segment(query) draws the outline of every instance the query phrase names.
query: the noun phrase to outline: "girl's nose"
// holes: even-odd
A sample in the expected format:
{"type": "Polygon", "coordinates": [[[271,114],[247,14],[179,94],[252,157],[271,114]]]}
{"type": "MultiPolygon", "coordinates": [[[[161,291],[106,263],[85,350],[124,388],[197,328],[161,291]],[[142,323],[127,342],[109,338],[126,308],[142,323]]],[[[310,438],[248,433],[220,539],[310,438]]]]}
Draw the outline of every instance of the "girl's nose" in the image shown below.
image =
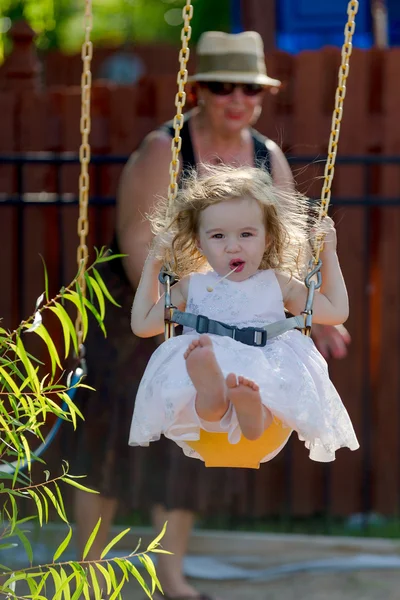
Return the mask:
{"type": "Polygon", "coordinates": [[[230,253],[234,253],[240,251],[241,247],[239,241],[237,240],[232,240],[228,242],[226,247],[226,251],[230,253]]]}

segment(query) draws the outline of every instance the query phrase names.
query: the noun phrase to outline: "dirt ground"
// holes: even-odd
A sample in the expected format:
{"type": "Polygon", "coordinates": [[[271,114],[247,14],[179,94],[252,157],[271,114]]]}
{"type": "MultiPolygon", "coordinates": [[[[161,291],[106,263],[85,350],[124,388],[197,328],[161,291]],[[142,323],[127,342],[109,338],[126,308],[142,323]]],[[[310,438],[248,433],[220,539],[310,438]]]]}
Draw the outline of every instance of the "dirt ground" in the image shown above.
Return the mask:
{"type": "MultiPolygon", "coordinates": [[[[221,582],[199,581],[193,580],[196,588],[211,595],[219,600],[400,600],[400,571],[382,571],[362,571],[347,573],[323,574],[300,574],[288,576],[282,579],[269,582],[239,582],[235,581],[221,582]]],[[[125,589],[123,596],[124,600],[144,600],[144,596],[136,583],[132,582],[125,589]]]]}

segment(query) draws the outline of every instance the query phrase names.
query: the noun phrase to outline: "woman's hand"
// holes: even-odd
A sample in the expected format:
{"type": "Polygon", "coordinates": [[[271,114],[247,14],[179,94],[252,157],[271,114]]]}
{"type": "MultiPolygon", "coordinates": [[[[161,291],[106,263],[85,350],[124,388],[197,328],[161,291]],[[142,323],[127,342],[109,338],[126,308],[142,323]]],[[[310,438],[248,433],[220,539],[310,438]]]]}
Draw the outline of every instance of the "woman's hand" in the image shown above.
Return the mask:
{"type": "Polygon", "coordinates": [[[317,348],[324,358],[327,360],[332,357],[332,358],[341,359],[346,357],[348,353],[348,350],[347,346],[351,343],[351,337],[346,328],[342,325],[335,326],[316,324],[312,328],[312,338],[317,348]]]}

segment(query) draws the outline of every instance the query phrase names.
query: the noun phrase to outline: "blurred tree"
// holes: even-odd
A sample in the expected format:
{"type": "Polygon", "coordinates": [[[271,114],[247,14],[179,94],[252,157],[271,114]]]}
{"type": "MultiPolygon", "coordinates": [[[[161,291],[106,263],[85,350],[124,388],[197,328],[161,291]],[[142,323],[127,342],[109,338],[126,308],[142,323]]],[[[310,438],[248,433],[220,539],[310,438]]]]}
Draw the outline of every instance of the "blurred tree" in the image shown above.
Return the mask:
{"type": "MultiPolygon", "coordinates": [[[[143,42],[158,41],[180,44],[179,30],[182,23],[182,8],[185,4],[185,0],[93,0],[94,21],[93,26],[93,42],[98,45],[117,46],[135,41],[143,42]]],[[[44,51],[50,49],[59,49],[65,52],[78,52],[83,38],[82,21],[83,0],[0,0],[0,60],[2,49],[7,49],[6,34],[14,21],[24,17],[38,34],[36,42],[38,48],[44,51]]],[[[194,9],[193,30],[193,39],[195,43],[202,32],[209,29],[227,31],[231,29],[230,14],[231,0],[193,0],[194,9]]]]}

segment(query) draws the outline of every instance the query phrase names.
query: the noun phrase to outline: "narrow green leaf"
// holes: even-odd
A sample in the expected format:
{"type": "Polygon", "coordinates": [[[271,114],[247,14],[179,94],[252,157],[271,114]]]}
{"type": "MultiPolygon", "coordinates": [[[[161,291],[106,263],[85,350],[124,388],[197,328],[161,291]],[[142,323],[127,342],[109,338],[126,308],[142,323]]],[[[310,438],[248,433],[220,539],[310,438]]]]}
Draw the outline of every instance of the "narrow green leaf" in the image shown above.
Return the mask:
{"type": "Polygon", "coordinates": [[[110,562],[108,563],[107,564],[107,568],[109,575],[111,583],[112,589],[114,590],[116,589],[118,584],[116,579],[114,570],[113,566],[110,562]]]}
{"type": "Polygon", "coordinates": [[[92,588],[94,592],[94,600],[101,600],[101,592],[97,578],[97,575],[92,565],[89,565],[89,569],[91,577],[92,588]]]}
{"type": "Polygon", "coordinates": [[[32,577],[28,574],[26,581],[29,587],[31,594],[31,595],[33,599],[37,594],[37,590],[38,586],[34,578],[32,577]]]}
{"type": "Polygon", "coordinates": [[[130,530],[130,528],[128,528],[116,535],[106,547],[103,551],[100,557],[102,559],[106,556],[113,546],[114,547],[130,530]]]}
{"type": "Polygon", "coordinates": [[[114,299],[109,292],[100,274],[97,269],[93,268],[93,272],[96,279],[105,297],[113,304],[118,307],[120,307],[120,306],[114,299]]]}
{"type": "Polygon", "coordinates": [[[102,564],[96,562],[95,565],[97,568],[101,573],[105,581],[107,587],[106,590],[106,594],[109,595],[111,591],[112,587],[111,584],[111,580],[108,572],[102,564]]]}
{"type": "Polygon", "coordinates": [[[39,497],[35,491],[30,489],[27,490],[28,493],[32,498],[35,502],[37,507],[38,517],[40,526],[42,527],[43,523],[43,511],[41,502],[39,497]]]}
{"type": "Polygon", "coordinates": [[[18,357],[21,361],[24,367],[29,378],[33,389],[40,395],[40,386],[36,371],[33,366],[27,355],[24,345],[19,335],[16,341],[16,352],[18,357]]]}
{"type": "Polygon", "coordinates": [[[114,600],[117,598],[121,598],[120,592],[125,582],[124,578],[123,577],[121,581],[119,584],[115,589],[115,590],[111,595],[109,599],[110,600],[114,600]]]}
{"type": "Polygon", "coordinates": [[[52,377],[54,377],[56,369],[56,364],[61,370],[62,367],[56,347],[47,330],[42,324],[35,329],[34,333],[41,337],[45,343],[47,347],[51,361],[52,369],[52,377]]]}
{"type": "Polygon", "coordinates": [[[73,595],[71,600],[80,600],[81,596],[85,583],[85,581],[81,579],[77,585],[76,589],[73,595]]]}
{"type": "Polygon", "coordinates": [[[46,298],[46,302],[50,301],[49,300],[49,296],[48,279],[48,275],[47,270],[44,259],[42,255],[40,255],[40,257],[42,261],[44,273],[45,293],[46,298]]]}
{"type": "Polygon", "coordinates": [[[70,527],[67,535],[63,541],[62,541],[54,554],[53,558],[53,562],[55,562],[63,553],[68,546],[72,536],[72,530],[70,527]]]}
{"type": "Polygon", "coordinates": [[[61,589],[62,585],[62,581],[60,576],[58,572],[55,568],[51,567],[49,569],[51,574],[53,578],[55,593],[53,596],[53,600],[61,600],[62,596],[62,591],[61,589]]]}
{"type": "Polygon", "coordinates": [[[100,493],[96,491],[86,487],[82,485],[70,478],[70,476],[61,478],[62,480],[63,481],[69,485],[73,486],[84,491],[91,493],[100,493]]]}
{"type": "Polygon", "coordinates": [[[62,568],[61,567],[60,574],[63,580],[63,586],[64,600],[71,600],[71,596],[70,583],[75,577],[74,571],[67,577],[66,571],[62,568]]]}
{"type": "Polygon", "coordinates": [[[78,293],[72,290],[71,290],[64,294],[64,299],[65,299],[73,303],[76,307],[82,319],[83,331],[83,338],[85,339],[87,334],[88,328],[88,318],[86,309],[84,304],[81,300],[78,293]]]}
{"type": "Polygon", "coordinates": [[[29,473],[31,470],[31,454],[29,446],[27,441],[24,435],[20,433],[20,438],[22,442],[25,452],[25,457],[29,473]]]}
{"type": "Polygon", "coordinates": [[[100,517],[97,522],[89,538],[86,543],[85,547],[83,551],[82,559],[85,560],[95,539],[101,524],[101,517],[100,517]]]}
{"type": "Polygon", "coordinates": [[[106,338],[106,330],[103,322],[100,316],[100,315],[94,305],[90,303],[87,299],[84,298],[84,302],[86,307],[91,311],[94,316],[104,335],[106,338]]]}
{"type": "Polygon", "coordinates": [[[1,544],[0,545],[0,550],[4,550],[17,547],[19,545],[16,543],[3,543],[1,544]]]}
{"type": "Polygon", "coordinates": [[[86,600],[91,600],[90,596],[89,585],[87,580],[84,582],[83,591],[85,599],[86,600]]]}
{"type": "Polygon", "coordinates": [[[130,562],[127,566],[128,569],[136,579],[138,581],[142,588],[149,597],[150,598],[151,598],[151,594],[147,584],[141,574],[135,566],[131,563],[130,562]]]}
{"type": "Polygon", "coordinates": [[[145,554],[138,558],[141,562],[146,568],[152,580],[152,594],[154,594],[155,589],[156,585],[159,590],[162,590],[160,582],[159,582],[153,562],[149,556],[145,554]]]}
{"type": "Polygon", "coordinates": [[[124,254],[120,255],[115,255],[113,254],[111,255],[99,257],[96,261],[96,263],[100,264],[101,263],[108,262],[115,259],[120,256],[123,257],[128,256],[124,254]]]}
{"type": "Polygon", "coordinates": [[[15,394],[17,398],[20,396],[20,389],[17,385],[13,379],[9,374],[6,369],[0,366],[0,379],[4,379],[6,383],[7,383],[9,387],[9,391],[11,391],[15,394]]]}
{"type": "Polygon", "coordinates": [[[96,295],[99,306],[100,316],[103,321],[105,314],[105,304],[104,295],[96,279],[92,277],[88,274],[88,280],[89,280],[96,295]]]}
{"type": "Polygon", "coordinates": [[[122,572],[123,576],[125,580],[128,580],[129,577],[128,572],[123,559],[115,558],[113,560],[115,564],[117,564],[122,572]]]}
{"type": "Polygon", "coordinates": [[[29,560],[30,564],[32,564],[33,560],[33,553],[31,545],[28,539],[22,530],[20,530],[17,526],[14,531],[21,541],[23,545],[29,560]]]}
{"type": "Polygon", "coordinates": [[[57,494],[58,502],[60,506],[63,513],[64,514],[66,515],[66,509],[65,511],[64,501],[61,492],[57,483],[55,481],[54,484],[53,484],[57,494]]]}
{"type": "Polygon", "coordinates": [[[37,592],[39,595],[42,589],[45,585],[48,577],[50,576],[50,572],[48,571],[44,571],[41,573],[41,577],[38,582],[38,587],[37,592]]]}
{"type": "Polygon", "coordinates": [[[70,340],[73,339],[74,348],[77,355],[78,353],[78,347],[75,329],[70,318],[64,307],[58,303],[54,306],[50,306],[49,308],[57,317],[62,327],[64,339],[65,357],[66,358],[68,357],[70,348],[70,340]]]}
{"type": "Polygon", "coordinates": [[[8,494],[11,505],[11,515],[8,511],[4,506],[4,509],[9,518],[11,527],[10,528],[10,533],[13,534],[16,528],[18,511],[15,499],[12,493],[12,490],[8,490],[8,494]]]}
{"type": "Polygon", "coordinates": [[[157,537],[150,543],[147,549],[147,552],[151,552],[152,551],[159,546],[160,539],[161,540],[164,536],[166,531],[167,523],[166,521],[161,531],[157,537]]]}
{"type": "Polygon", "coordinates": [[[57,499],[54,494],[47,486],[43,486],[43,488],[46,493],[49,497],[53,505],[61,519],[68,524],[68,520],[62,508],[59,504],[57,499]]]}
{"type": "Polygon", "coordinates": [[[89,276],[87,272],[86,271],[84,275],[85,279],[86,285],[89,292],[89,297],[90,303],[92,303],[93,305],[94,293],[93,288],[90,281],[89,276]]]}
{"type": "Polygon", "coordinates": [[[42,496],[44,509],[45,521],[46,525],[48,522],[48,518],[49,514],[48,507],[48,502],[45,494],[40,490],[38,490],[41,496],[42,496]]]}

